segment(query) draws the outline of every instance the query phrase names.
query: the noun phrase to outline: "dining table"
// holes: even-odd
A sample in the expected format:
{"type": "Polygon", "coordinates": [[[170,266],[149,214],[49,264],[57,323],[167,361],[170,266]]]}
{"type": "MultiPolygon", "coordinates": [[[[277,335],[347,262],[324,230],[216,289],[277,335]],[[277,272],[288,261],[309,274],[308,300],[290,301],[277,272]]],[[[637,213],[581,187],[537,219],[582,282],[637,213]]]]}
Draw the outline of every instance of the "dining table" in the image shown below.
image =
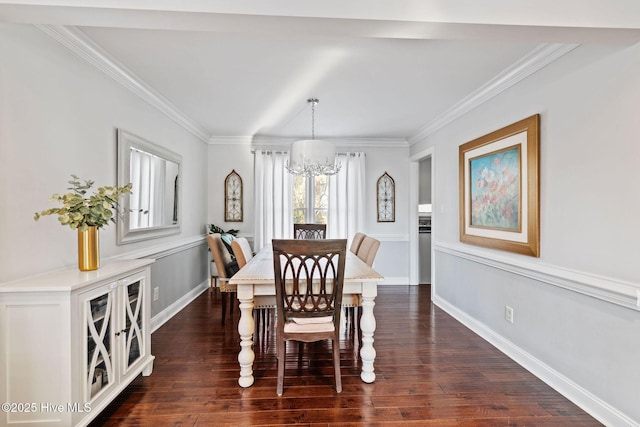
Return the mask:
{"type": "MultiPolygon", "coordinates": [[[[272,245],[265,245],[248,263],[229,279],[229,283],[237,286],[237,297],[239,301],[240,317],[238,324],[238,332],[240,336],[240,349],[238,357],[240,368],[240,377],[238,382],[241,387],[249,387],[254,384],[253,367],[255,356],[253,349],[253,341],[255,326],[253,313],[254,307],[275,307],[275,280],[272,245]]],[[[360,357],[362,361],[361,380],[366,383],[375,382],[374,364],[376,353],[373,346],[376,323],[373,311],[378,283],[384,280],[384,277],[347,249],[346,253],[343,292],[343,301],[361,307],[362,315],[359,324],[362,338],[361,340],[360,357]]]]}

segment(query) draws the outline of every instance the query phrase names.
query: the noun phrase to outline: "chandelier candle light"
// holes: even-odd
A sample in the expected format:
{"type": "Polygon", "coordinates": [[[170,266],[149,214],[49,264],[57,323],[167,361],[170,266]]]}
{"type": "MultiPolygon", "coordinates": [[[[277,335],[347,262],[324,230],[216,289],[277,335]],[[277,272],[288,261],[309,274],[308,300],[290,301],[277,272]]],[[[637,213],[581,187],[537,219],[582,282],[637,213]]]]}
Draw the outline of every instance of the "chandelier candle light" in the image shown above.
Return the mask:
{"type": "Polygon", "coordinates": [[[340,170],[341,165],[336,156],[336,146],[333,141],[315,140],[315,106],[319,103],[318,99],[311,98],[306,101],[312,105],[312,139],[294,141],[291,146],[289,160],[285,166],[289,173],[296,175],[310,176],[327,175],[334,175],[340,170]]]}

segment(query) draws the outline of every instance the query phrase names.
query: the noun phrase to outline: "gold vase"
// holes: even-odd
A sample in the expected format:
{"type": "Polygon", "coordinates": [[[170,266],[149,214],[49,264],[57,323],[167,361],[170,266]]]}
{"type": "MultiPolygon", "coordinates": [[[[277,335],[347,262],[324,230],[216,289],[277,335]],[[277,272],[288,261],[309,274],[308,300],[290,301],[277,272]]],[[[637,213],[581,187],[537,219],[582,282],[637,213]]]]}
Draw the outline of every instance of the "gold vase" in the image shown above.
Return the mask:
{"type": "Polygon", "coordinates": [[[99,239],[98,228],[95,226],[90,226],[87,230],[83,231],[78,228],[78,267],[80,271],[91,271],[99,268],[99,239]]]}

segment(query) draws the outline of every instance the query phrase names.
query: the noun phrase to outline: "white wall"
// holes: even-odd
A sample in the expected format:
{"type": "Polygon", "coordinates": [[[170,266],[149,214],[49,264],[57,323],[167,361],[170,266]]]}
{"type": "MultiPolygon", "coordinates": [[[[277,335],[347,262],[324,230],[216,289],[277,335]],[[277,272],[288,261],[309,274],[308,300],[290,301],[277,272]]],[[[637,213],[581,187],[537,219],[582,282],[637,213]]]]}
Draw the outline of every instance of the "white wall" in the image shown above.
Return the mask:
{"type": "Polygon", "coordinates": [[[413,207],[409,206],[409,173],[408,148],[386,147],[377,147],[373,146],[360,151],[366,151],[366,190],[365,207],[366,211],[364,232],[380,240],[381,244],[374,263],[374,268],[386,278],[383,284],[409,284],[409,244],[408,239],[410,228],[417,228],[417,224],[412,224],[410,220],[413,207]],[[392,223],[377,222],[377,209],[376,186],[378,178],[386,172],[395,180],[396,208],[396,221],[392,223]]]}
{"type": "Polygon", "coordinates": [[[436,193],[434,202],[436,227],[433,234],[436,251],[435,301],[502,348],[608,425],[640,424],[640,370],[637,363],[640,352],[640,311],[632,305],[616,304],[564,289],[575,285],[595,294],[599,289],[587,289],[592,282],[604,287],[640,288],[640,271],[637,267],[640,256],[638,217],[640,202],[637,185],[640,180],[640,145],[637,138],[640,133],[640,45],[625,47],[601,46],[582,46],[412,147],[414,154],[433,146],[436,193]],[[458,240],[458,146],[535,113],[541,113],[541,255],[538,259],[460,244],[458,240]],[[515,309],[515,321],[513,325],[504,320],[505,304],[515,309]]]}
{"type": "Polygon", "coordinates": [[[252,238],[254,225],[253,200],[254,193],[253,164],[253,156],[249,143],[231,143],[229,144],[213,144],[208,147],[208,167],[207,189],[208,223],[212,223],[226,230],[231,229],[238,229],[241,235],[252,238]],[[243,222],[224,222],[224,180],[233,169],[242,177],[243,189],[243,222]]]}
{"type": "MultiPolygon", "coordinates": [[[[366,153],[366,172],[365,223],[362,231],[380,240],[381,244],[374,266],[386,278],[385,284],[408,284],[408,259],[409,207],[407,202],[409,192],[408,147],[373,146],[376,141],[371,141],[368,146],[357,146],[339,145],[338,150],[342,152],[353,151],[362,151],[366,153]],[[396,185],[396,221],[392,223],[378,223],[376,212],[376,181],[386,171],[394,178],[396,185]]],[[[208,174],[208,220],[224,229],[240,229],[240,235],[252,238],[254,229],[253,200],[253,157],[250,144],[211,144],[209,148],[208,159],[210,167],[208,174]],[[237,170],[243,180],[244,196],[244,222],[224,222],[224,179],[233,169],[237,170]]]]}
{"type": "MultiPolygon", "coordinates": [[[[183,158],[182,205],[182,230],[179,235],[121,246],[116,245],[116,228],[113,223],[100,231],[100,247],[102,260],[159,245],[177,242],[203,234],[203,227],[206,217],[206,145],[181,127],[36,28],[26,25],[0,24],[0,157],[4,166],[0,169],[0,282],[6,281],[48,271],[77,265],[77,232],[59,224],[56,216],[42,217],[38,223],[33,220],[34,212],[58,205],[47,201],[52,194],[65,192],[70,174],[95,180],[96,185],[116,185],[116,129],[121,128],[180,154],[183,158]]],[[[188,290],[161,289],[161,302],[167,305],[188,290]]],[[[182,285],[191,288],[206,279],[206,259],[192,276],[192,282],[182,285]]],[[[179,286],[168,279],[157,277],[151,281],[167,287],[179,286]]],[[[169,256],[162,263],[172,262],[169,256]]]]}

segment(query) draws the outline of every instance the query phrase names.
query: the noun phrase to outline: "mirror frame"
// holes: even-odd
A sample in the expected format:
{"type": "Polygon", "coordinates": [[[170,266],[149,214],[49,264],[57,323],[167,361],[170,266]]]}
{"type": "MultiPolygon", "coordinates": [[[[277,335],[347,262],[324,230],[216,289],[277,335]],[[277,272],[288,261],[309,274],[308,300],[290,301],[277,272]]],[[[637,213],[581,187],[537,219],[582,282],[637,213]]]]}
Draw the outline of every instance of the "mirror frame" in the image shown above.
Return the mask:
{"type": "MultiPolygon", "coordinates": [[[[118,156],[117,171],[118,186],[124,186],[131,182],[130,170],[131,148],[135,148],[176,163],[178,167],[178,187],[177,224],[144,228],[132,230],[129,227],[129,215],[123,214],[117,222],[117,245],[158,238],[180,233],[181,229],[182,215],[181,203],[182,195],[182,156],[121,129],[117,129],[117,152],[118,156]]],[[[130,194],[123,195],[122,204],[123,212],[127,212],[130,207],[130,194]]]]}

